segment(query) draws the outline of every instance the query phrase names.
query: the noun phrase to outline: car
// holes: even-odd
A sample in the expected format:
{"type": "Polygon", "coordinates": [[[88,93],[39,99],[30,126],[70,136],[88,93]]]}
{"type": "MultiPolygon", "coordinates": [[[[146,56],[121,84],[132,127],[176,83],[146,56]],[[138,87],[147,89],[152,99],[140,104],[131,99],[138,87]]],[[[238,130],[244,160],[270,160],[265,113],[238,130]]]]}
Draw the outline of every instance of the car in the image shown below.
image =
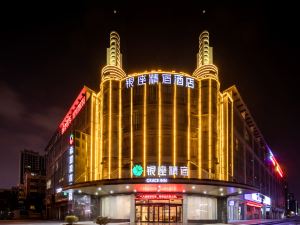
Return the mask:
{"type": "Polygon", "coordinates": [[[289,211],[286,216],[288,218],[294,217],[295,216],[295,212],[293,211],[289,211]]]}

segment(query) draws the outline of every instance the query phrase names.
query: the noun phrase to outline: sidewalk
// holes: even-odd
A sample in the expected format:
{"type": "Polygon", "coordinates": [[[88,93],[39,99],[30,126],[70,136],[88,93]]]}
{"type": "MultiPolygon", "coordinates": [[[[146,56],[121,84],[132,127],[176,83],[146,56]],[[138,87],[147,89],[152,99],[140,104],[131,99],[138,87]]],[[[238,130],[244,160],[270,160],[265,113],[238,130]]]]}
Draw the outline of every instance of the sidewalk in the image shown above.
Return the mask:
{"type": "Polygon", "coordinates": [[[235,224],[242,225],[246,224],[244,225],[251,224],[268,224],[268,223],[272,224],[273,222],[275,225],[277,221],[278,223],[284,221],[281,219],[274,219],[276,220],[272,219],[254,219],[252,220],[243,220],[233,221],[229,221],[228,224],[235,224]]]}

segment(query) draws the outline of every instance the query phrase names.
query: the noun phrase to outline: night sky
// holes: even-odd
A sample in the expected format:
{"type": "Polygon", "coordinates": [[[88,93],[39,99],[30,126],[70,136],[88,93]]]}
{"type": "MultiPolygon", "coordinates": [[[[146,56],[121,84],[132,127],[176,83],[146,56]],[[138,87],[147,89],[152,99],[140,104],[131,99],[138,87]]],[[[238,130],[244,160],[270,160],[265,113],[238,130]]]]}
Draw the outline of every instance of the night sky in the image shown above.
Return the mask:
{"type": "Polygon", "coordinates": [[[29,149],[43,153],[45,147],[58,125],[84,85],[98,91],[101,68],[106,64],[106,49],[109,45],[109,32],[116,29],[121,38],[121,49],[123,56],[123,66],[126,73],[139,72],[154,69],[174,70],[191,73],[195,70],[199,34],[205,29],[210,32],[210,45],[214,47],[214,63],[219,69],[219,76],[222,91],[232,85],[236,85],[263,135],[288,177],[290,191],[295,193],[300,201],[300,166],[299,147],[300,107],[298,83],[299,77],[299,13],[296,6],[286,1],[264,5],[257,3],[242,3],[245,5],[223,4],[207,5],[190,1],[183,1],[146,5],[140,1],[113,5],[93,2],[64,4],[53,1],[38,1],[30,3],[26,1],[22,4],[14,2],[9,5],[0,5],[0,178],[0,188],[8,188],[18,183],[18,177],[20,150],[29,149]]]}

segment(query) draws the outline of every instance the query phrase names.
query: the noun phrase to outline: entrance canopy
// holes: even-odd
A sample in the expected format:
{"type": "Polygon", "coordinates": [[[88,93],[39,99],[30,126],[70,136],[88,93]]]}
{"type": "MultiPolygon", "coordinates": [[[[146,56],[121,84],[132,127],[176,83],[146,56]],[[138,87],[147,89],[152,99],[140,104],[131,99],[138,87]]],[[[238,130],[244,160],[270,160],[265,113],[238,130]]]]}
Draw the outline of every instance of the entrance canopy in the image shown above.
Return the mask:
{"type": "Polygon", "coordinates": [[[81,183],[70,186],[63,188],[64,191],[70,191],[89,194],[90,195],[97,195],[102,196],[116,194],[144,193],[176,193],[199,194],[215,196],[226,196],[242,194],[252,193],[258,190],[250,186],[233,183],[226,182],[212,181],[203,181],[188,179],[190,180],[182,179],[169,179],[167,183],[146,183],[144,179],[143,182],[137,182],[142,179],[128,179],[124,180],[115,180],[97,181],[81,183]]]}

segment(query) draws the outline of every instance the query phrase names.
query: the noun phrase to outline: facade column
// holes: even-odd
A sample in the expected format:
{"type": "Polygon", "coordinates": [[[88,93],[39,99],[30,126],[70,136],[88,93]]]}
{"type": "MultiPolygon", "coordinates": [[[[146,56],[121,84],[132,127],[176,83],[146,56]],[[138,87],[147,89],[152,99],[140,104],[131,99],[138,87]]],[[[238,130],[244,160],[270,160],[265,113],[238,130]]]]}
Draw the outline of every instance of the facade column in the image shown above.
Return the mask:
{"type": "Polygon", "coordinates": [[[183,205],[182,203],[183,216],[182,220],[183,224],[188,224],[187,209],[188,211],[188,199],[186,194],[184,194],[183,197],[183,205]]]}
{"type": "Polygon", "coordinates": [[[133,194],[131,194],[130,205],[130,224],[133,225],[135,224],[135,210],[136,212],[135,207],[135,195],[133,194]]]}
{"type": "Polygon", "coordinates": [[[217,200],[217,219],[218,223],[228,223],[227,208],[227,198],[225,197],[219,197],[217,200]]]}

